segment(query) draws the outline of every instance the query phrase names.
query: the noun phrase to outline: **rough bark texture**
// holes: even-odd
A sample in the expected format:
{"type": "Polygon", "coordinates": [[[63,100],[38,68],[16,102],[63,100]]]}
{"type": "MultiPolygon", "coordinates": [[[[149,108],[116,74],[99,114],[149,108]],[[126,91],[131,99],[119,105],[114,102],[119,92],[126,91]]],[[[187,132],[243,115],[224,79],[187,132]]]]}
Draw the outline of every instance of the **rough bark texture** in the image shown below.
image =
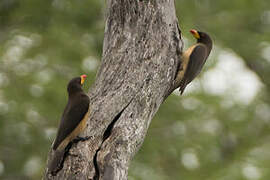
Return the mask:
{"type": "MultiPolygon", "coordinates": [[[[176,87],[174,80],[180,61],[180,56],[182,49],[182,43],[178,26],[178,22],[175,13],[174,0],[107,0],[106,22],[102,63],[96,78],[95,84],[89,93],[91,101],[90,105],[91,115],[90,115],[87,128],[82,136],[92,136],[89,140],[73,144],[66,156],[62,169],[54,177],[46,171],[44,179],[91,179],[114,180],[126,180],[130,161],[142,144],[151,120],[164,100],[176,87]]],[[[51,152],[48,157],[51,158],[51,152]]]]}

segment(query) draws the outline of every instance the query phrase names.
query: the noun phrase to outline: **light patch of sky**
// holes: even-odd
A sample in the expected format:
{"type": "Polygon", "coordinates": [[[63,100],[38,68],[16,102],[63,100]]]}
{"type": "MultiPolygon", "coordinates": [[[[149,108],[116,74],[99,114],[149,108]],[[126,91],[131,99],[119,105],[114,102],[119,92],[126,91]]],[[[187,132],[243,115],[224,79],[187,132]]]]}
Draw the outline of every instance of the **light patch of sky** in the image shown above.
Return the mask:
{"type": "Polygon", "coordinates": [[[39,86],[41,85],[34,84],[33,86],[32,84],[29,90],[31,95],[35,97],[41,97],[43,95],[44,91],[43,87],[39,86]]]}
{"type": "MultiPolygon", "coordinates": [[[[19,76],[23,76],[27,75],[32,72],[44,68],[47,64],[47,59],[46,57],[41,55],[38,55],[32,59],[29,58],[19,62],[15,65],[10,68],[19,76]]],[[[51,70],[47,68],[47,69],[40,71],[35,77],[38,79],[36,80],[40,80],[40,82],[44,84],[48,82],[50,79],[52,74],[53,74],[51,70]],[[49,73],[44,75],[44,71],[46,72],[47,71],[49,73]]]]}
{"type": "Polygon", "coordinates": [[[47,65],[48,63],[47,57],[43,55],[37,55],[33,60],[37,66],[37,68],[41,68],[47,65]]]}
{"type": "Polygon", "coordinates": [[[33,175],[38,174],[41,168],[42,161],[39,157],[35,156],[31,157],[25,164],[24,167],[24,171],[25,175],[26,175],[30,177],[35,176],[33,175]]]}
{"type": "MultiPolygon", "coordinates": [[[[12,64],[12,66],[6,66],[5,68],[12,70],[16,75],[21,76],[25,76],[34,71],[38,71],[39,69],[44,68],[44,67],[47,63],[47,62],[46,58],[42,58],[44,57],[39,55],[33,59],[29,58],[28,59],[24,59],[20,61],[15,64],[12,64]]],[[[43,78],[41,79],[46,81],[46,79],[43,78]]]]}
{"type": "Polygon", "coordinates": [[[17,63],[21,58],[23,54],[23,48],[19,46],[13,46],[9,48],[8,49],[4,55],[3,56],[3,61],[5,65],[8,65],[17,63]]]}
{"type": "Polygon", "coordinates": [[[262,48],[262,52],[261,53],[263,58],[266,59],[270,64],[270,45],[268,42],[266,46],[262,48]]]}
{"type": "Polygon", "coordinates": [[[0,87],[5,87],[9,84],[9,80],[6,74],[4,73],[0,73],[0,87]]]}
{"type": "Polygon", "coordinates": [[[198,168],[199,168],[200,164],[197,156],[194,150],[192,149],[186,149],[188,150],[184,150],[181,155],[181,161],[185,168],[187,168],[189,170],[194,170],[198,168]]]}
{"type": "Polygon", "coordinates": [[[53,75],[54,72],[50,69],[45,69],[37,73],[36,78],[39,83],[45,84],[47,83],[52,79],[53,75]]]}
{"type": "Polygon", "coordinates": [[[199,106],[201,105],[201,101],[198,100],[198,99],[190,97],[186,97],[188,98],[184,98],[181,102],[182,106],[186,109],[190,110],[194,110],[199,106]]]}
{"type": "Polygon", "coordinates": [[[6,52],[3,56],[3,62],[7,65],[12,65],[17,62],[20,61],[25,52],[25,50],[29,49],[33,44],[33,40],[31,38],[21,35],[15,35],[13,39],[8,42],[7,45],[8,48],[6,52]]]}
{"type": "Polygon", "coordinates": [[[212,119],[213,120],[208,120],[202,124],[201,130],[212,135],[216,135],[219,131],[221,129],[221,125],[219,121],[218,120],[212,119]]]}
{"type": "Polygon", "coordinates": [[[98,66],[99,63],[97,59],[96,58],[92,56],[90,56],[86,57],[84,60],[83,58],[82,64],[81,66],[83,70],[87,72],[91,72],[95,71],[98,66]]]}
{"type": "Polygon", "coordinates": [[[11,43],[16,44],[19,46],[26,48],[30,48],[33,44],[34,43],[32,39],[29,37],[21,35],[18,35],[14,36],[14,37],[12,41],[14,41],[11,43]]]}
{"type": "Polygon", "coordinates": [[[179,121],[177,121],[173,124],[172,128],[172,131],[175,135],[182,136],[186,134],[187,130],[186,126],[183,122],[179,121]]]}
{"type": "Polygon", "coordinates": [[[27,110],[26,117],[28,121],[29,122],[34,123],[38,123],[40,118],[41,118],[40,115],[35,109],[31,108],[27,110]]]}
{"type": "Polygon", "coordinates": [[[206,90],[210,93],[216,95],[225,95],[226,98],[232,98],[239,103],[245,104],[249,104],[254,98],[262,87],[262,84],[256,74],[251,71],[244,65],[243,60],[233,53],[229,51],[222,51],[218,58],[218,62],[215,68],[211,69],[203,74],[203,85],[206,90]]]}
{"type": "Polygon", "coordinates": [[[37,34],[31,34],[28,36],[17,34],[10,40],[5,44],[6,49],[5,52],[1,58],[3,62],[3,67],[8,69],[12,69],[18,75],[23,76],[28,74],[34,67],[30,64],[28,63],[32,62],[28,60],[24,60],[23,57],[26,51],[35,45],[39,44],[41,41],[41,36],[37,34]]]}
{"type": "Polygon", "coordinates": [[[259,168],[251,164],[245,164],[244,166],[243,164],[242,170],[242,174],[246,179],[251,180],[256,180],[261,178],[261,172],[259,168]]]}
{"type": "Polygon", "coordinates": [[[55,139],[57,129],[55,128],[47,128],[44,130],[45,136],[48,140],[53,141],[54,137],[55,139]]]}

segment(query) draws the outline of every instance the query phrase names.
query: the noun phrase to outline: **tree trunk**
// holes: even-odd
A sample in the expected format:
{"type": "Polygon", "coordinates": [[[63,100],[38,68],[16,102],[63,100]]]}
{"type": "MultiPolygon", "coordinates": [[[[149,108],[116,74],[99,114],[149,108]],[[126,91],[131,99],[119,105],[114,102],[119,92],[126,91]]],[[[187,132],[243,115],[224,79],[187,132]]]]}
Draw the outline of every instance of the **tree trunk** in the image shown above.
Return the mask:
{"type": "MultiPolygon", "coordinates": [[[[166,97],[176,88],[178,83],[174,81],[180,61],[180,55],[182,51],[182,43],[174,6],[174,0],[107,0],[106,24],[103,51],[103,57],[101,66],[97,75],[95,83],[89,94],[91,102],[90,107],[91,113],[86,130],[81,136],[92,136],[87,140],[72,144],[65,158],[62,168],[54,177],[46,170],[44,179],[86,179],[123,180],[127,179],[128,169],[131,160],[142,144],[151,120],[166,97]]],[[[50,152],[49,159],[53,156],[50,152]]]]}

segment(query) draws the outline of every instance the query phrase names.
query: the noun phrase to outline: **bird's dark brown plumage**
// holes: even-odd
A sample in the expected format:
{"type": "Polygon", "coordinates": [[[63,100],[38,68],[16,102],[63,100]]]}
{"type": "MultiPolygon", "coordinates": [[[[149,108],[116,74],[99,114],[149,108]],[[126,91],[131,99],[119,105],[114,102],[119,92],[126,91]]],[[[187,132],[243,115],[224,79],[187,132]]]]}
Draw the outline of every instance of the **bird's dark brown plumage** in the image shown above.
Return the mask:
{"type": "Polygon", "coordinates": [[[53,144],[54,156],[49,166],[49,171],[54,172],[59,167],[64,155],[66,146],[78,135],[83,131],[86,125],[87,118],[89,115],[89,104],[90,100],[86,93],[82,89],[82,85],[87,75],[82,75],[81,77],[77,77],[72,79],[68,84],[67,88],[68,94],[68,102],[65,108],[61,119],[56,138],[53,144]]]}
{"type": "Polygon", "coordinates": [[[68,102],[66,106],[63,114],[61,120],[58,130],[57,136],[52,149],[56,150],[57,148],[64,139],[77,127],[88,111],[89,107],[89,98],[84,92],[81,87],[81,78],[79,77],[71,80],[68,85],[68,91],[69,95],[68,102]]]}
{"type": "Polygon", "coordinates": [[[181,79],[179,91],[180,91],[182,95],[186,87],[201,71],[211,51],[212,47],[212,41],[209,35],[203,32],[201,32],[194,30],[189,31],[192,33],[195,38],[197,38],[197,43],[189,48],[186,52],[184,52],[182,57],[183,65],[183,72],[179,71],[178,78],[181,79]]]}
{"type": "Polygon", "coordinates": [[[64,139],[76,128],[84,117],[88,110],[89,106],[89,100],[88,96],[82,93],[78,94],[77,94],[69,99],[68,103],[65,109],[65,113],[63,114],[55,142],[54,141],[53,149],[56,150],[57,148],[64,139]]]}

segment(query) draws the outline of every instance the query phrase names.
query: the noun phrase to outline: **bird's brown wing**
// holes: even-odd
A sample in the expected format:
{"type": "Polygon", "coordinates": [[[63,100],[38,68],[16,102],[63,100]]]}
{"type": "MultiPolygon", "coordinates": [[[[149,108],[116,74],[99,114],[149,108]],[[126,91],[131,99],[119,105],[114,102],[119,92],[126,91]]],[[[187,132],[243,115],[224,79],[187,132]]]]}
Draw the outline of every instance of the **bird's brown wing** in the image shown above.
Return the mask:
{"type": "Polygon", "coordinates": [[[81,121],[84,117],[88,111],[89,105],[89,97],[86,95],[82,96],[81,96],[76,99],[76,98],[69,100],[64,112],[58,129],[57,136],[54,142],[53,148],[55,151],[60,144],[61,144],[64,139],[70,135],[75,128],[79,125],[81,121]]]}
{"type": "Polygon", "coordinates": [[[193,50],[190,56],[186,71],[183,78],[181,82],[180,89],[181,95],[183,93],[186,86],[200,73],[207,58],[207,48],[206,46],[202,44],[198,44],[193,50]]]}

